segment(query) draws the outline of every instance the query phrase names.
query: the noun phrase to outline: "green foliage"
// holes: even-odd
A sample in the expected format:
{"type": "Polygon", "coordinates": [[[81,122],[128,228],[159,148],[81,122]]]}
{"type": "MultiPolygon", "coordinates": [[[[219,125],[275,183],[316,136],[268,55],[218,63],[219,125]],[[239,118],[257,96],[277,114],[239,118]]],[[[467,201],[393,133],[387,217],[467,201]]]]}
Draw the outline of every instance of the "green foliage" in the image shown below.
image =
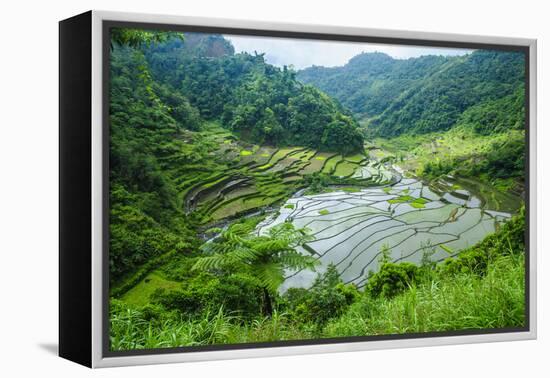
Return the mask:
{"type": "Polygon", "coordinates": [[[154,83],[153,85],[158,95],[159,99],[166,105],[169,113],[180,128],[189,130],[198,131],[202,129],[202,120],[199,111],[190,104],[189,100],[180,93],[167,84],[162,84],[154,83]]]}
{"type": "MultiPolygon", "coordinates": [[[[363,295],[352,285],[343,285],[334,265],[317,278],[311,289],[289,289],[279,298],[271,316],[265,317],[259,314],[257,294],[240,299],[237,292],[258,290],[256,279],[250,275],[233,280],[229,276],[203,272],[187,281],[182,290],[176,293],[158,293],[159,304],[135,307],[114,299],[110,300],[110,328],[111,350],[119,350],[284,340],[421,332],[522,327],[525,321],[525,279],[524,210],[477,245],[440,265],[426,264],[420,267],[403,264],[389,263],[389,248],[382,250],[384,266],[379,274],[371,276],[363,295]],[[229,305],[235,311],[230,311],[224,307],[229,305]]],[[[181,265],[175,262],[173,268],[181,265]]]]}
{"type": "MultiPolygon", "coordinates": [[[[111,269],[112,272],[110,278],[112,286],[110,288],[110,293],[111,297],[118,298],[125,294],[137,285],[143,280],[147,280],[148,274],[155,269],[182,255],[176,250],[170,250],[169,252],[158,255],[160,256],[150,258],[144,263],[136,267],[135,264],[126,262],[119,263],[120,267],[125,269],[121,274],[117,274],[117,269],[111,269]],[[124,274],[121,279],[118,275],[124,274]]],[[[145,297],[141,301],[147,302],[149,298],[145,297]]],[[[110,261],[116,260],[110,258],[110,261]]]]}
{"type": "Polygon", "coordinates": [[[304,177],[306,183],[308,187],[307,194],[322,193],[328,186],[331,180],[325,175],[317,172],[310,175],[304,177]]]}
{"type": "Polygon", "coordinates": [[[322,275],[318,275],[310,289],[296,288],[291,288],[286,291],[282,298],[282,302],[281,306],[289,312],[292,318],[301,323],[315,323],[318,327],[326,324],[329,320],[337,317],[344,313],[348,306],[358,299],[360,295],[358,289],[353,285],[346,285],[342,283],[337,270],[334,265],[329,265],[326,272],[322,275]]]}
{"type": "MultiPolygon", "coordinates": [[[[133,195],[126,191],[121,185],[114,184],[111,193],[110,226],[110,248],[109,252],[110,264],[110,279],[114,282],[147,262],[150,269],[158,264],[154,259],[168,252],[183,253],[189,248],[192,236],[184,224],[173,224],[171,228],[165,227],[146,213],[148,206],[141,201],[140,195],[133,195]]],[[[145,195],[145,200],[150,199],[145,195]]],[[[140,274],[146,274],[145,270],[140,274]]]]}
{"type": "Polygon", "coordinates": [[[491,178],[503,178],[514,177],[523,179],[525,175],[525,168],[526,146],[524,137],[522,135],[518,137],[512,137],[502,141],[495,141],[491,146],[488,153],[484,157],[484,159],[473,165],[471,169],[473,175],[484,173],[488,174],[491,178]]]}
{"type": "Polygon", "coordinates": [[[522,130],[525,126],[525,90],[524,85],[517,85],[517,89],[512,94],[492,100],[486,101],[468,108],[461,116],[457,122],[457,126],[461,126],[472,129],[477,133],[483,135],[489,135],[495,133],[501,133],[513,129],[522,130]]]}
{"type": "Polygon", "coordinates": [[[167,312],[158,306],[147,306],[141,309],[130,307],[119,301],[111,300],[110,307],[110,350],[126,350],[147,349],[186,345],[205,345],[219,343],[225,341],[232,317],[225,314],[221,309],[214,313],[206,312],[201,319],[184,321],[174,312],[167,312]]]}
{"type": "Polygon", "coordinates": [[[113,48],[113,44],[121,45],[125,45],[136,48],[146,45],[150,45],[154,43],[159,43],[164,42],[171,38],[175,37],[183,40],[183,36],[181,33],[160,31],[148,31],[139,29],[117,28],[113,28],[110,30],[111,36],[111,48],[113,48]]]}
{"type": "Polygon", "coordinates": [[[346,153],[362,150],[363,138],[359,132],[356,121],[344,111],[338,103],[314,87],[302,85],[296,81],[294,71],[285,67],[281,69],[266,63],[263,54],[252,55],[245,53],[233,54],[232,48],[222,48],[223,53],[209,54],[202,53],[196,49],[212,50],[206,46],[225,40],[220,36],[199,37],[191,33],[186,41],[171,40],[166,43],[145,48],[144,52],[156,82],[186,97],[193,106],[199,110],[201,116],[206,119],[220,119],[223,125],[238,133],[242,139],[261,144],[305,146],[322,150],[338,151],[346,153]],[[190,38],[201,42],[188,43],[190,38]]]}
{"type": "Polygon", "coordinates": [[[215,312],[205,312],[201,318],[182,319],[176,312],[167,312],[159,306],[148,306],[141,308],[132,307],[113,299],[110,309],[111,350],[115,351],[172,347],[220,344],[235,344],[247,342],[261,342],[283,340],[305,339],[309,337],[308,333],[295,329],[285,313],[280,313],[275,310],[271,317],[260,317],[243,325],[236,317],[228,314],[221,308],[215,312]]]}
{"type": "MultiPolygon", "coordinates": [[[[113,29],[110,74],[110,216],[111,349],[116,350],[299,339],[386,333],[517,326],[523,323],[524,213],[497,227],[498,231],[477,245],[436,266],[426,254],[422,266],[391,262],[389,248],[381,248],[380,271],[370,276],[363,294],[353,285],[343,283],[333,265],[308,289],[290,289],[281,296],[278,291],[288,271],[314,268],[319,260],[296,251],[296,247],[312,239],[305,230],[296,228],[286,222],[261,235],[253,232],[261,216],[207,231],[208,243],[198,239],[204,224],[287,199],[289,194],[308,185],[311,192],[324,192],[331,184],[348,185],[341,190],[354,190],[362,184],[350,176],[363,160],[363,137],[353,116],[331,97],[315,87],[298,82],[294,70],[268,65],[262,54],[235,54],[232,45],[220,35],[186,33],[185,38],[170,33],[113,29]],[[319,156],[310,148],[339,152],[319,156]],[[299,148],[260,147],[247,142],[299,148]],[[314,160],[326,160],[312,169],[314,160]]],[[[428,57],[398,61],[383,54],[362,54],[343,68],[325,69],[314,67],[298,75],[327,75],[320,87],[337,97],[361,117],[368,118],[368,131],[379,136],[452,129],[481,140],[464,154],[436,154],[438,146],[423,163],[424,176],[435,177],[449,173],[493,178],[504,188],[523,175],[524,164],[522,68],[518,54],[481,51],[462,58],[428,57]]],[[[404,192],[393,201],[421,208],[427,203],[404,192]]],[[[407,146],[417,145],[425,139],[408,136],[407,146]]],[[[395,158],[387,155],[379,159],[380,164],[395,158]]],[[[409,156],[394,154],[404,163],[409,156]]]]}
{"type": "MultiPolygon", "coordinates": [[[[153,270],[148,274],[141,277],[139,282],[128,282],[132,284],[131,288],[124,290],[122,295],[118,297],[125,302],[132,305],[143,306],[151,303],[151,295],[159,289],[164,289],[168,290],[172,289],[176,289],[180,287],[181,283],[169,279],[163,274],[159,268],[158,269],[153,270]]],[[[169,258],[162,262],[164,264],[173,259],[177,259],[176,255],[169,258]]],[[[111,289],[111,296],[116,297],[113,293],[116,289],[125,289],[118,287],[111,289]]]]}
{"type": "Polygon", "coordinates": [[[524,58],[522,53],[479,50],[465,56],[452,57],[432,56],[398,60],[381,53],[363,53],[351,59],[345,66],[332,68],[312,67],[299,72],[297,77],[305,83],[313,84],[339,100],[357,115],[367,120],[367,131],[369,135],[392,137],[405,133],[419,134],[447,130],[457,125],[467,125],[477,132],[485,135],[524,127],[524,58]]]}
{"type": "Polygon", "coordinates": [[[394,59],[383,53],[363,53],[353,57],[344,67],[333,67],[329,68],[314,66],[298,72],[298,79],[306,83],[314,85],[341,101],[343,105],[349,108],[361,117],[370,117],[382,113],[400,94],[419,82],[425,77],[435,72],[442,67],[446,60],[444,57],[426,56],[414,59],[400,60],[394,59]]]}
{"type": "Polygon", "coordinates": [[[429,161],[423,166],[422,171],[423,175],[428,178],[436,178],[450,173],[459,166],[456,160],[447,159],[443,160],[439,159],[434,159],[436,160],[429,161]]]}
{"type": "Polygon", "coordinates": [[[491,329],[523,327],[525,323],[525,256],[523,252],[513,256],[499,256],[493,260],[487,269],[487,274],[482,277],[467,271],[453,275],[437,274],[392,298],[363,296],[361,300],[353,304],[345,314],[327,324],[322,333],[324,337],[369,335],[406,334],[414,333],[454,331],[473,329],[491,329]]]}
{"type": "MultiPolygon", "coordinates": [[[[158,266],[152,261],[162,255],[173,251],[183,253],[196,243],[195,236],[181,211],[181,205],[174,182],[166,173],[161,161],[162,157],[181,145],[173,137],[183,126],[181,117],[177,122],[171,115],[171,108],[162,101],[157,87],[150,76],[144,56],[137,50],[116,45],[111,54],[111,98],[110,115],[111,133],[110,156],[110,279],[113,284],[147,263],[148,269],[142,269],[122,286],[128,288],[128,282],[134,282],[137,277],[147,274],[148,270],[158,266]]],[[[189,120],[196,116],[196,112],[189,110],[189,120]]],[[[196,123],[189,123],[190,128],[197,128],[196,123]]]]}
{"type": "MultiPolygon", "coordinates": [[[[525,303],[524,290],[525,276],[524,253],[512,256],[501,256],[494,260],[483,277],[468,273],[461,273],[451,276],[438,276],[389,299],[384,297],[374,298],[367,295],[359,296],[337,316],[321,307],[321,316],[327,315],[329,320],[324,324],[312,323],[312,327],[299,321],[299,317],[275,310],[271,317],[258,317],[252,320],[241,319],[228,313],[221,308],[217,311],[206,311],[199,317],[184,318],[176,311],[167,311],[159,305],[150,305],[136,308],[114,299],[110,301],[110,350],[127,350],[252,342],[291,340],[355,336],[380,335],[462,330],[467,329],[488,329],[522,327],[525,323],[525,303]]],[[[329,308],[339,308],[334,304],[343,304],[341,297],[336,295],[329,302],[329,308]]]]}
{"type": "Polygon", "coordinates": [[[283,281],[285,269],[313,269],[318,262],[314,257],[304,255],[296,251],[296,247],[311,239],[304,229],[295,229],[291,223],[286,222],[269,229],[268,235],[257,236],[252,234],[253,227],[245,223],[234,224],[224,231],[216,241],[204,244],[203,248],[205,256],[198,259],[193,269],[205,271],[214,271],[245,272],[257,278],[263,287],[274,293],[283,281]]]}
{"type": "Polygon", "coordinates": [[[361,151],[363,146],[363,137],[358,131],[356,122],[351,116],[343,114],[336,103],[328,96],[311,86],[306,86],[301,88],[301,93],[297,96],[288,100],[288,108],[289,130],[293,137],[300,141],[299,143],[304,145],[322,150],[336,151],[345,154],[361,151]]]}
{"type": "Polygon", "coordinates": [[[383,297],[390,298],[404,291],[414,284],[418,277],[419,273],[419,267],[411,263],[393,263],[387,262],[382,264],[378,272],[369,276],[368,283],[366,289],[372,297],[383,297]]]}
{"type": "Polygon", "coordinates": [[[507,133],[499,137],[494,138],[486,145],[484,149],[473,154],[443,158],[436,158],[426,162],[422,167],[422,175],[427,178],[436,178],[451,173],[453,173],[467,177],[489,177],[491,180],[513,178],[521,182],[524,178],[525,172],[525,164],[526,148],[524,135],[522,131],[519,133],[507,133]]]}
{"type": "Polygon", "coordinates": [[[226,312],[234,315],[238,314],[243,317],[257,316],[261,312],[262,298],[263,293],[259,281],[253,277],[245,274],[217,275],[206,273],[201,273],[193,277],[189,278],[183,282],[181,290],[169,290],[160,289],[152,295],[152,302],[160,305],[169,310],[176,310],[186,315],[199,316],[207,312],[216,311],[221,308],[226,312]]]}

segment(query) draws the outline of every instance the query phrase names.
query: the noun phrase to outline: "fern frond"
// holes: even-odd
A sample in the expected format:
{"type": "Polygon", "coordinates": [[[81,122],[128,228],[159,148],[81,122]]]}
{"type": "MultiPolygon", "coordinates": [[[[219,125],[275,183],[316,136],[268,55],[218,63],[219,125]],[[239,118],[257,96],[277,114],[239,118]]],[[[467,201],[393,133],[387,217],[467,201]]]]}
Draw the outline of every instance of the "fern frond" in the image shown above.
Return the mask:
{"type": "Polygon", "coordinates": [[[309,269],[313,268],[321,262],[319,260],[313,257],[302,254],[292,249],[293,250],[288,250],[278,256],[278,261],[285,266],[294,269],[309,269]]]}
{"type": "Polygon", "coordinates": [[[204,232],[207,234],[218,234],[222,232],[222,229],[218,227],[212,227],[214,228],[210,228],[204,232]]]}
{"type": "Polygon", "coordinates": [[[263,253],[270,252],[276,252],[288,248],[288,244],[287,242],[283,240],[271,239],[267,239],[264,241],[257,242],[253,244],[253,248],[259,252],[263,253]]]}
{"type": "Polygon", "coordinates": [[[259,254],[256,250],[248,248],[241,248],[243,247],[234,249],[227,253],[227,257],[233,259],[233,261],[238,262],[236,261],[243,262],[249,262],[253,261],[257,258],[259,254]]]}
{"type": "Polygon", "coordinates": [[[276,291],[281,284],[284,280],[284,273],[283,269],[281,265],[276,263],[270,263],[266,264],[262,264],[255,267],[255,271],[258,278],[264,287],[271,291],[276,291]]]}
{"type": "Polygon", "coordinates": [[[191,270],[202,270],[204,271],[214,269],[219,269],[226,265],[229,263],[228,259],[223,255],[215,254],[215,255],[198,258],[191,270]]]}
{"type": "Polygon", "coordinates": [[[253,231],[253,227],[250,224],[246,223],[236,223],[231,226],[227,231],[229,233],[240,236],[244,236],[248,235],[253,231]]]}

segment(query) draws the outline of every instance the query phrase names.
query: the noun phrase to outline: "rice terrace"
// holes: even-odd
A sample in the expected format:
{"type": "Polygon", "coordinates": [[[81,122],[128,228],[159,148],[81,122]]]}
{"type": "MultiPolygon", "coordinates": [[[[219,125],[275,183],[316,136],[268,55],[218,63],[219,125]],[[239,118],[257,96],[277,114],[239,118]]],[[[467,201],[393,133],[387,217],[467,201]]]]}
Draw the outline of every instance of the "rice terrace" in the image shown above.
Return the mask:
{"type": "Polygon", "coordinates": [[[286,56],[283,41],[272,51],[261,50],[262,37],[249,42],[245,36],[113,29],[110,56],[110,349],[115,351],[224,344],[521,327],[525,321],[525,108],[524,61],[521,53],[487,50],[417,51],[415,46],[402,46],[408,57],[396,58],[368,46],[335,65],[324,66],[313,60],[306,65],[270,63],[271,56],[286,56]]]}

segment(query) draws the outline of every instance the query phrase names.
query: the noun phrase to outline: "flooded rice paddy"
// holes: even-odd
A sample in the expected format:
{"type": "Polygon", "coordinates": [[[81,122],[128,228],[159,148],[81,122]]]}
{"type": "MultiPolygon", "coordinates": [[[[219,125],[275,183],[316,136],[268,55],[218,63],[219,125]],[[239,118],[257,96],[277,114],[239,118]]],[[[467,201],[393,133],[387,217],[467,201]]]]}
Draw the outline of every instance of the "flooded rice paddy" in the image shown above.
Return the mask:
{"type": "MultiPolygon", "coordinates": [[[[368,188],[356,192],[336,191],[314,195],[303,195],[301,191],[281,206],[279,212],[270,216],[258,225],[258,233],[264,233],[271,227],[285,221],[291,222],[298,228],[307,228],[314,239],[302,247],[302,252],[316,256],[321,261],[315,272],[307,270],[287,272],[287,277],[282,287],[283,291],[290,287],[309,287],[319,272],[323,272],[330,263],[335,265],[345,283],[353,283],[360,287],[364,286],[369,272],[377,272],[382,250],[387,250],[392,261],[396,262],[405,261],[419,264],[428,257],[431,261],[441,261],[480,241],[487,235],[493,232],[517,210],[521,203],[519,197],[495,198],[498,194],[491,193],[488,200],[474,185],[457,184],[454,178],[448,177],[429,186],[414,178],[402,178],[396,185],[368,188]]],[[[371,174],[368,167],[356,174],[365,175],[371,174]]]]}

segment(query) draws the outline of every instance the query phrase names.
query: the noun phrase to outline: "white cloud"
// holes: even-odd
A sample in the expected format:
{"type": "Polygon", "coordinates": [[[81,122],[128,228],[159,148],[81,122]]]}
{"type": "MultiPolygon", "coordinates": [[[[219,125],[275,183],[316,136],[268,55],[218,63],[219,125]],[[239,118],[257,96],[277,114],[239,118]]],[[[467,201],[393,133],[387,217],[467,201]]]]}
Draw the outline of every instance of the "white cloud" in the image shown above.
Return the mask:
{"type": "Polygon", "coordinates": [[[335,66],[341,66],[347,63],[350,58],[363,52],[383,52],[397,59],[401,59],[426,55],[463,55],[473,51],[469,49],[441,48],[437,47],[373,44],[367,43],[312,40],[229,35],[224,35],[234,46],[236,52],[265,53],[266,61],[276,66],[293,65],[297,70],[314,65],[330,67],[335,66]]]}

